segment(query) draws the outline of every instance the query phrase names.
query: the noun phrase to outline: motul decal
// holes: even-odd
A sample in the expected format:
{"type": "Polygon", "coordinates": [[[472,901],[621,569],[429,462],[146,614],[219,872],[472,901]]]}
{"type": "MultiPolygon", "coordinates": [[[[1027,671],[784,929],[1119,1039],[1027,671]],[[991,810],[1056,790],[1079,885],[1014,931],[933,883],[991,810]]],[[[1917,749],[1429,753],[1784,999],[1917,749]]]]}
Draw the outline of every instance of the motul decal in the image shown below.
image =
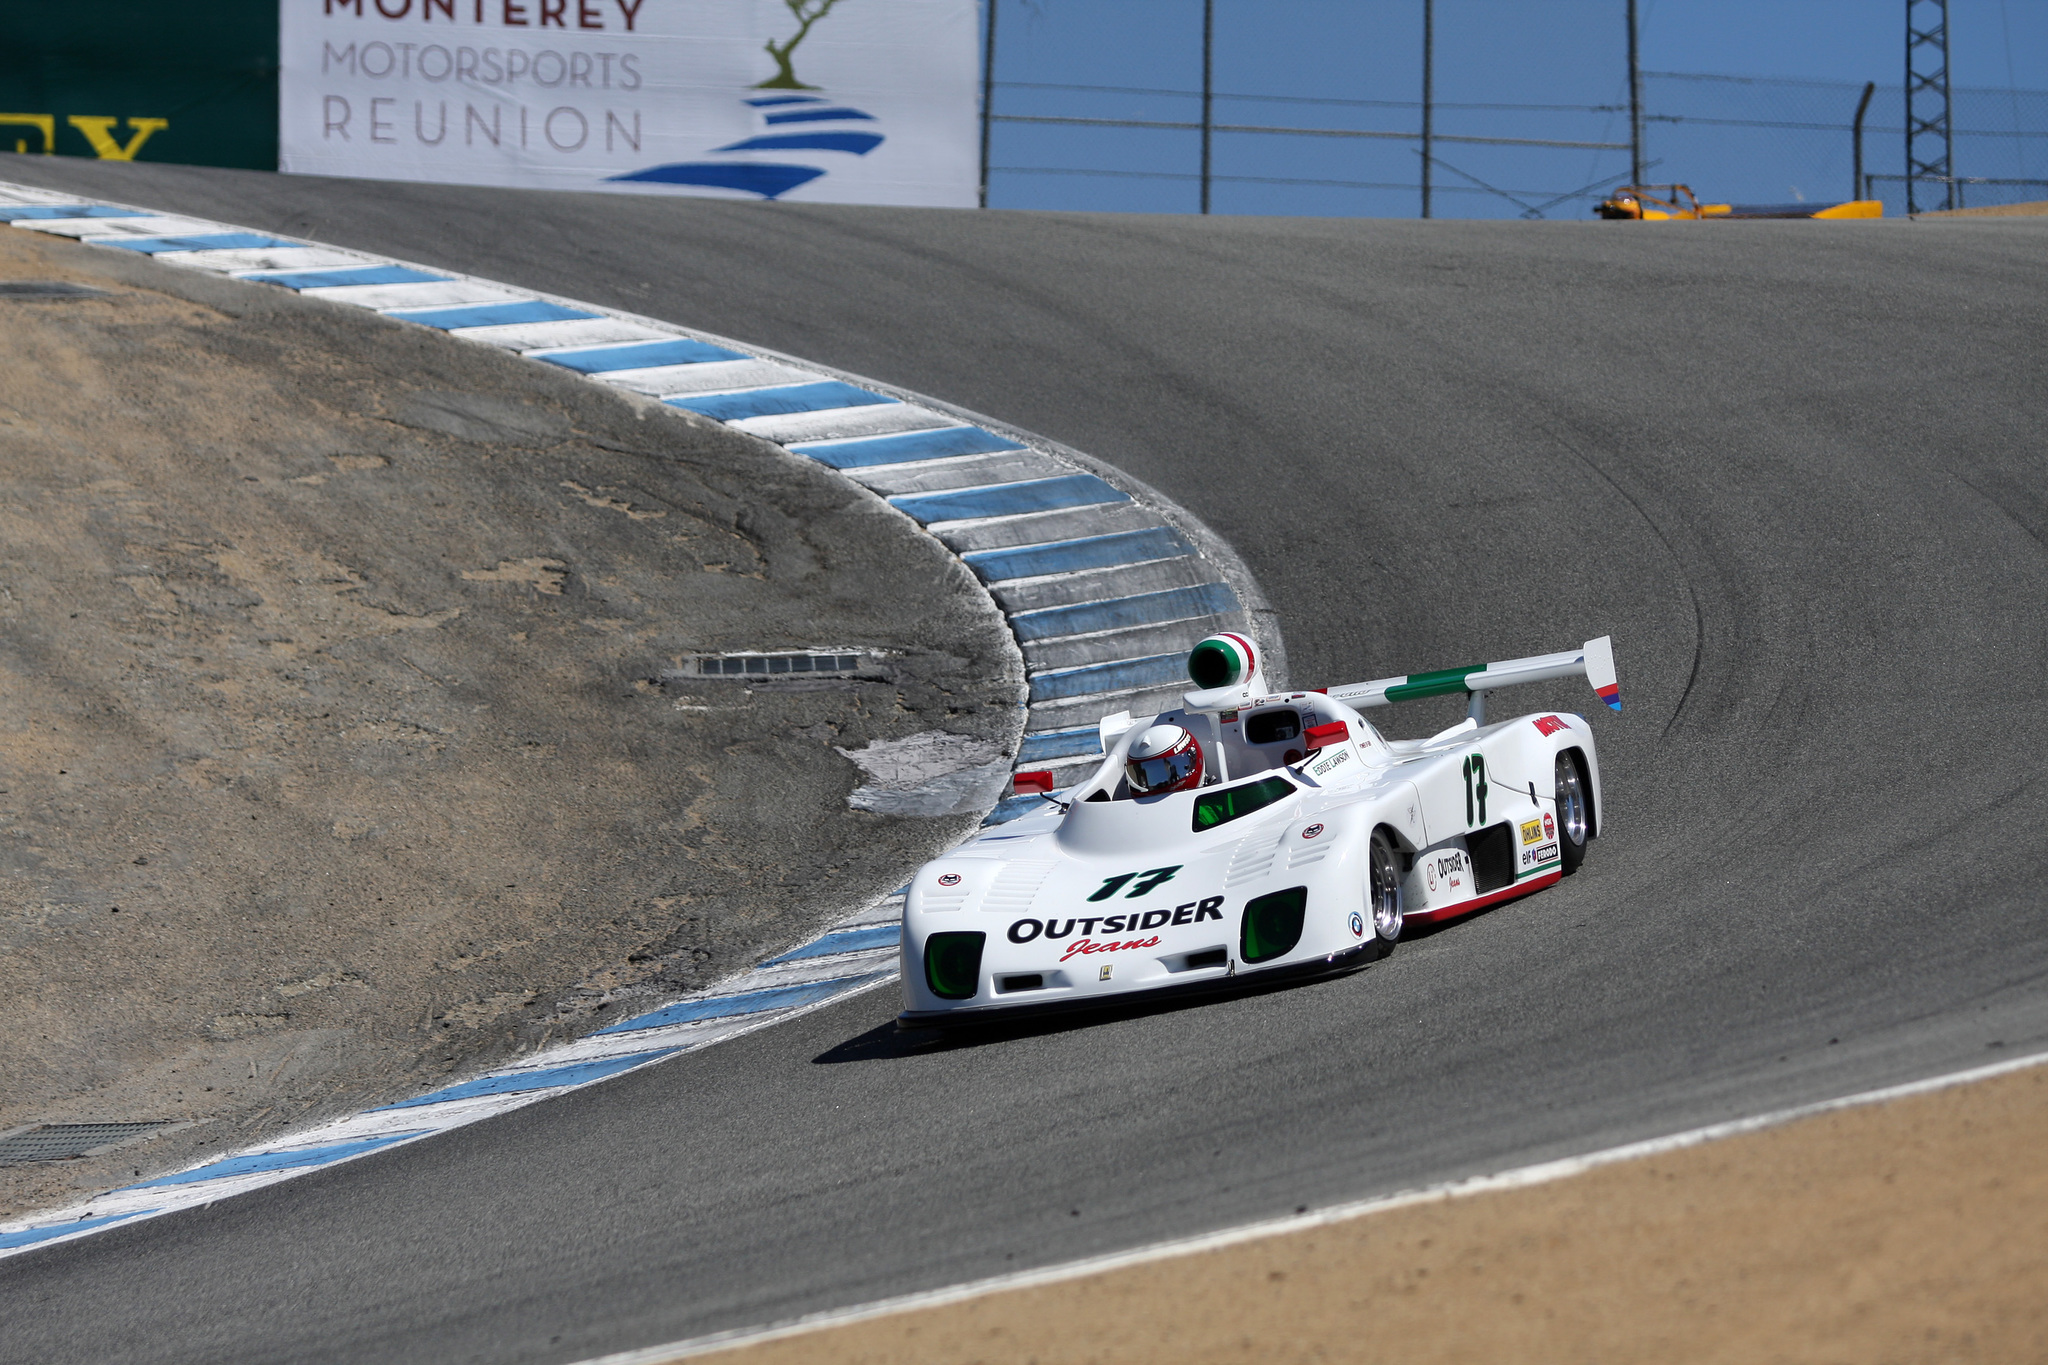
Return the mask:
{"type": "MultiPolygon", "coordinates": [[[[1222,896],[1215,896],[1196,902],[1185,903],[1170,910],[1161,909],[1120,915],[1067,918],[1051,917],[1043,921],[1029,917],[1013,922],[1007,930],[1008,940],[1019,945],[1042,937],[1060,940],[1076,933],[1087,936],[1099,931],[1106,934],[1145,932],[1162,927],[1183,925],[1221,919],[1222,896]]],[[[1106,951],[1098,947],[1090,951],[1106,951]]]]}

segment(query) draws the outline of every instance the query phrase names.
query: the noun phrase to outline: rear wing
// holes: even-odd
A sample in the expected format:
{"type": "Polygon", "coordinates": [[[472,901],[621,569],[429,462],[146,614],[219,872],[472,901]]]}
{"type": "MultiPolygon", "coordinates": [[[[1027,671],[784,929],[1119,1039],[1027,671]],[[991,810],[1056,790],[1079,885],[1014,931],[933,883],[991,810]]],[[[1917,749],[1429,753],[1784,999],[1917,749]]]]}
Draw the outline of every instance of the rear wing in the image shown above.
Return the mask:
{"type": "Polygon", "coordinates": [[[1484,724],[1484,694],[1496,688],[1584,675],[1610,710],[1621,712],[1621,703],[1610,636],[1590,640],[1577,650],[1521,659],[1378,680],[1325,689],[1328,696],[1360,708],[1462,692],[1470,695],[1468,714],[1484,724]]]}

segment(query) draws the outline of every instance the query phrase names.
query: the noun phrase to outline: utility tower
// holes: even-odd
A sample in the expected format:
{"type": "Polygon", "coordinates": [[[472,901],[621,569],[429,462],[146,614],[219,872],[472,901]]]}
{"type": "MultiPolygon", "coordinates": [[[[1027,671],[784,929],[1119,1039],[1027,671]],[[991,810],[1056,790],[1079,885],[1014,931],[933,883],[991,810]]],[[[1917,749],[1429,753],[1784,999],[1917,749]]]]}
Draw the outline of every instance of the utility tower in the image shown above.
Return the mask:
{"type": "Polygon", "coordinates": [[[1906,0],[1906,60],[1905,83],[1906,131],[1906,189],[1908,214],[1920,211],[1916,190],[1923,179],[1941,182],[1943,208],[1956,208],[1955,195],[1948,53],[1948,0],[1906,0]]]}

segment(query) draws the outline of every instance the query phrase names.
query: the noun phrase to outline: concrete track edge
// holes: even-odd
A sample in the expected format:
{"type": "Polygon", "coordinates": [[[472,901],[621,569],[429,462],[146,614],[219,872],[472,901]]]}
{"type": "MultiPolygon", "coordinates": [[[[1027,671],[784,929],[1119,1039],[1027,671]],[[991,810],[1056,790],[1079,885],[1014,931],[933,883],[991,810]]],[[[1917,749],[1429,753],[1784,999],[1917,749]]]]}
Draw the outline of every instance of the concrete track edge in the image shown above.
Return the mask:
{"type": "Polygon", "coordinates": [[[709,1334],[664,1345],[588,1358],[577,1365],[662,1365],[749,1345],[809,1335],[852,1324],[971,1300],[1009,1291],[1070,1282],[1130,1266],[1162,1261],[1364,1218],[1402,1208],[1507,1191],[1564,1180],[1600,1168],[1774,1128],[1821,1115],[1880,1104],[1979,1082],[2048,1064],[2048,1052],[1727,1121],[1564,1158],[1360,1200],[1103,1255],[807,1315],[786,1322],[709,1334]]]}

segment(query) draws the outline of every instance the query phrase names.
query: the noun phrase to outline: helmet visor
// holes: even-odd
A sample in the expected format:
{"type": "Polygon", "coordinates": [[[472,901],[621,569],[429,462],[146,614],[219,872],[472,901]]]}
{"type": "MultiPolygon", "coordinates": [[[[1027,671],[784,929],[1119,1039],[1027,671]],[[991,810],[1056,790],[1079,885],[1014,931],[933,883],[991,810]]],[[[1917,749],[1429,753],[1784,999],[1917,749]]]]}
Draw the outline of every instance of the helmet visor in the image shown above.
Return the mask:
{"type": "Polygon", "coordinates": [[[1134,791],[1147,792],[1163,790],[1185,781],[1197,770],[1199,752],[1192,744],[1183,749],[1152,758],[1132,759],[1127,762],[1127,780],[1134,791]]]}

